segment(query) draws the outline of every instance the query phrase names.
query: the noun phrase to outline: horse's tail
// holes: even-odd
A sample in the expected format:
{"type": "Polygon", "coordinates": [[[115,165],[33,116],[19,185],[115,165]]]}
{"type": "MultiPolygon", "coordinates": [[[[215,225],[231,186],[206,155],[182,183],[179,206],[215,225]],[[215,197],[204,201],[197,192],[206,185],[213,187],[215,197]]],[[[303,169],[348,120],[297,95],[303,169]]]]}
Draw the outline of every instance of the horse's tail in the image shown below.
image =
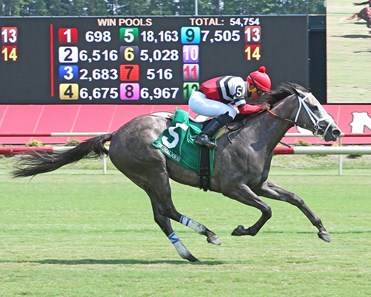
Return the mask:
{"type": "Polygon", "coordinates": [[[34,176],[41,173],[50,172],[70,163],[76,162],[85,157],[96,158],[104,154],[108,154],[110,152],[105,148],[104,143],[111,140],[113,134],[105,134],[86,140],[74,148],[63,152],[37,152],[35,151],[21,156],[17,164],[16,169],[12,173],[13,177],[21,177],[34,176]]]}

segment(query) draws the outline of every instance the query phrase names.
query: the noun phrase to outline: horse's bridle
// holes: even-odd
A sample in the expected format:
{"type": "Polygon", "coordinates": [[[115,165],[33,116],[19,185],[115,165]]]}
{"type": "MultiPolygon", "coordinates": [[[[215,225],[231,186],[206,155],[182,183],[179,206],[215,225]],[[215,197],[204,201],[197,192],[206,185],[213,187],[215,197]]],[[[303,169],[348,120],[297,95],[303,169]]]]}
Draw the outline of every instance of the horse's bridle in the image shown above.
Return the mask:
{"type": "MultiPolygon", "coordinates": [[[[311,93],[308,93],[302,98],[296,89],[296,96],[298,100],[299,104],[299,108],[298,109],[294,120],[282,117],[273,112],[270,108],[266,110],[271,117],[272,117],[288,123],[292,126],[298,126],[304,128],[308,126],[304,123],[297,122],[302,108],[306,111],[314,127],[314,131],[313,134],[322,136],[326,135],[327,131],[330,127],[332,123],[334,123],[333,119],[329,116],[321,118],[319,118],[311,111],[309,107],[305,101],[305,99],[311,95],[311,93]],[[322,134],[319,134],[320,128],[319,123],[326,120],[328,121],[326,128],[322,134]]],[[[240,129],[244,124],[241,124],[239,127],[232,129],[227,124],[226,127],[230,132],[228,135],[228,139],[232,144],[232,140],[229,135],[240,129]]]]}
{"type": "Polygon", "coordinates": [[[328,116],[322,117],[323,118],[318,118],[316,114],[312,112],[312,111],[309,107],[305,101],[305,99],[311,95],[311,93],[307,93],[304,97],[301,97],[299,93],[296,96],[298,100],[299,104],[299,108],[298,109],[294,120],[283,118],[274,113],[271,109],[267,109],[268,114],[275,118],[276,118],[289,123],[293,126],[295,125],[304,128],[308,126],[304,123],[297,122],[302,108],[305,110],[311,121],[313,125],[314,129],[313,135],[319,135],[320,128],[319,124],[323,121],[328,121],[328,123],[325,130],[324,131],[321,135],[325,135],[333,122],[334,122],[332,118],[328,116]]]}

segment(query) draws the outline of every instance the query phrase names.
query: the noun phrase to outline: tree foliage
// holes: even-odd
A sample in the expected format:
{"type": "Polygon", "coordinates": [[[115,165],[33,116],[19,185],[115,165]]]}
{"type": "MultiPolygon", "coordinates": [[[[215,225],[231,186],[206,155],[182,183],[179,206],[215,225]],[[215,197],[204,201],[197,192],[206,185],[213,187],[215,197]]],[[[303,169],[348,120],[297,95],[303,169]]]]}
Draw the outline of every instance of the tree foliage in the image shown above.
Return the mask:
{"type": "MultiPolygon", "coordinates": [[[[0,16],[96,16],[119,15],[131,16],[154,15],[194,15],[196,11],[194,0],[2,0],[0,3],[0,16]]],[[[227,1],[217,0],[198,0],[197,11],[198,15],[250,15],[273,14],[325,14],[325,0],[231,0],[227,1]]]]}

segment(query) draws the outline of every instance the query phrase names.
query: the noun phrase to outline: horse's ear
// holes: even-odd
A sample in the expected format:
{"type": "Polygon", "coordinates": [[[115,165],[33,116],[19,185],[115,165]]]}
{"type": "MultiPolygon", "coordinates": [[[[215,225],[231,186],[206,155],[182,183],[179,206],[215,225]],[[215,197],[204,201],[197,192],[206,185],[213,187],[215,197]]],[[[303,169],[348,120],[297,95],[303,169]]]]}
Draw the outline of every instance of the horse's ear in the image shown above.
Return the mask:
{"type": "Polygon", "coordinates": [[[290,89],[291,89],[293,93],[294,93],[298,96],[300,96],[300,94],[298,90],[293,83],[289,82],[286,83],[289,88],[290,89]]]}
{"type": "Polygon", "coordinates": [[[300,86],[294,83],[288,82],[287,84],[292,91],[294,93],[298,96],[301,97],[305,96],[305,94],[300,88],[300,86]]]}

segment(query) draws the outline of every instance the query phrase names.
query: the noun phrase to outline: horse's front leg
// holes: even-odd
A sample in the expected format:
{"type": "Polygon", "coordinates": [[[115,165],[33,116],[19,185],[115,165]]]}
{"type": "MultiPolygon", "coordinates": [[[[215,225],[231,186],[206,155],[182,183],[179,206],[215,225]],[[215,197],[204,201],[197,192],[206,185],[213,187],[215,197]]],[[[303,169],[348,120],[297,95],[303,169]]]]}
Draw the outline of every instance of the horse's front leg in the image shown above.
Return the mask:
{"type": "MultiPolygon", "coordinates": [[[[215,233],[210,230],[205,226],[197,222],[190,218],[183,215],[181,215],[179,221],[182,224],[188,227],[194,231],[198,233],[207,237],[207,242],[213,244],[218,245],[222,244],[219,238],[215,233]]],[[[178,215],[174,216],[178,218],[178,215]]]]}
{"type": "Polygon", "coordinates": [[[272,213],[270,207],[262,201],[259,198],[247,185],[242,184],[227,193],[222,193],[225,195],[246,205],[254,207],[260,210],[262,214],[256,223],[250,227],[246,229],[240,224],[232,233],[232,235],[237,236],[246,235],[255,236],[263,226],[271,217],[272,213]]]}
{"type": "Polygon", "coordinates": [[[312,211],[300,197],[293,193],[286,190],[270,181],[266,181],[260,189],[255,191],[258,195],[273,199],[287,202],[298,207],[302,211],[315,227],[319,230],[318,235],[321,239],[327,242],[331,241],[330,237],[327,231],[319,217],[312,211]]]}

